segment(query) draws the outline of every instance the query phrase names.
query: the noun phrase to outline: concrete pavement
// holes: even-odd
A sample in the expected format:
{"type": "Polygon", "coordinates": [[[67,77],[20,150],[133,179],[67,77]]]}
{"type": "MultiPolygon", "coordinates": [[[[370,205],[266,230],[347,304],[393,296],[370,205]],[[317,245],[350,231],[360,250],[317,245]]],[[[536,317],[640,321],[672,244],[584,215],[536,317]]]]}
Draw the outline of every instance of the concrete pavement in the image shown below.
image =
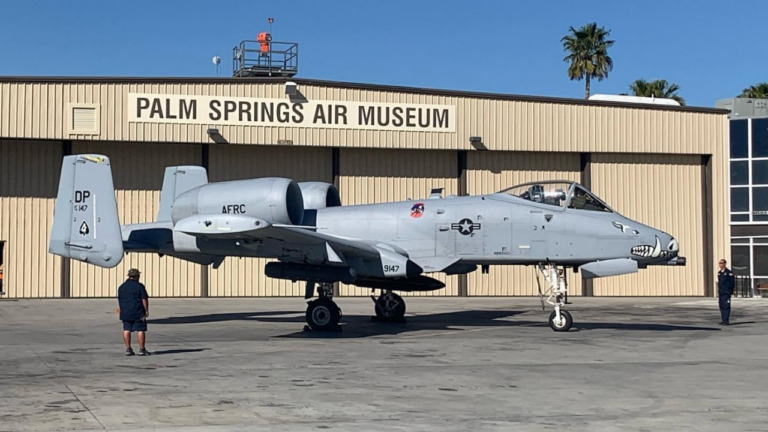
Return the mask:
{"type": "Polygon", "coordinates": [[[156,353],[150,357],[124,357],[115,300],[54,300],[0,301],[0,431],[86,430],[227,431],[265,430],[276,431],[300,430],[505,431],[512,430],[657,431],[661,430],[732,431],[768,431],[768,319],[764,313],[768,300],[733,299],[733,327],[720,327],[716,299],[684,298],[573,298],[574,331],[564,334],[550,331],[536,298],[419,298],[409,298],[406,324],[371,323],[372,301],[364,298],[337,298],[344,312],[342,333],[303,333],[305,303],[300,299],[152,299],[148,348],[156,353]]]}

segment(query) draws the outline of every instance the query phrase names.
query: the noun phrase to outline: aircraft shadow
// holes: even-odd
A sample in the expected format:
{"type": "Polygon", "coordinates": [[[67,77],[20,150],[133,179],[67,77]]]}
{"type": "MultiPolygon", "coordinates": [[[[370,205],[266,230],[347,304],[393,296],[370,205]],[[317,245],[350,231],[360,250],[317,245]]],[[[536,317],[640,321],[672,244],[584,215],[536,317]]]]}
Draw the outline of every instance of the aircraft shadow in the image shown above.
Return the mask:
{"type": "Polygon", "coordinates": [[[150,324],[185,324],[213,322],[232,321],[245,321],[249,320],[262,321],[271,316],[288,315],[296,315],[300,314],[300,316],[288,318],[282,317],[277,320],[280,322],[305,322],[304,311],[293,310],[289,311],[246,312],[222,313],[197,315],[181,316],[146,320],[150,324]]]}
{"type": "Polygon", "coordinates": [[[584,331],[605,329],[614,330],[630,330],[653,331],[721,331],[721,328],[711,327],[701,327],[686,325],[671,325],[663,324],[641,323],[627,323],[595,322],[591,323],[587,322],[575,322],[571,331],[584,331]]]}
{"type": "MultiPolygon", "coordinates": [[[[465,327],[494,327],[498,328],[529,327],[548,327],[545,313],[538,320],[506,320],[528,311],[495,310],[470,310],[408,316],[405,322],[373,322],[370,315],[343,315],[339,331],[299,331],[277,336],[283,338],[321,338],[334,339],[361,338],[386,335],[393,335],[421,331],[463,331],[465,327]]],[[[290,311],[240,312],[181,316],[150,320],[150,324],[186,324],[233,321],[252,321],[268,323],[297,323],[297,329],[305,327],[304,310],[290,311]]],[[[719,331],[722,328],[650,323],[583,322],[577,321],[571,331],[610,330],[633,331],[719,331]]]]}
{"type": "Polygon", "coordinates": [[[406,316],[405,322],[381,322],[373,321],[370,315],[344,315],[341,322],[342,331],[301,331],[278,336],[284,338],[360,338],[387,335],[394,335],[419,331],[464,331],[463,327],[516,327],[524,323],[517,321],[510,321],[502,320],[526,312],[504,310],[482,311],[473,310],[411,316],[406,316]]]}

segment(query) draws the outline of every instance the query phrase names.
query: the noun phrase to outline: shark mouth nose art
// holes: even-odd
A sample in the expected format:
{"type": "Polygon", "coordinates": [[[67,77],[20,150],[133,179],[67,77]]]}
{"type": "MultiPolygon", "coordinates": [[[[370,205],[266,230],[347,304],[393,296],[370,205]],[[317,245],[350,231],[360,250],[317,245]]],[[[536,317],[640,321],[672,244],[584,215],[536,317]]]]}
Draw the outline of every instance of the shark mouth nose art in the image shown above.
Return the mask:
{"type": "Polygon", "coordinates": [[[661,254],[661,244],[657,235],[656,240],[655,246],[647,245],[642,245],[632,246],[631,251],[632,255],[638,256],[646,258],[658,258],[661,254]]]}
{"type": "Polygon", "coordinates": [[[679,245],[677,240],[673,238],[672,238],[668,246],[669,250],[673,252],[680,250],[679,249],[679,245]]]}

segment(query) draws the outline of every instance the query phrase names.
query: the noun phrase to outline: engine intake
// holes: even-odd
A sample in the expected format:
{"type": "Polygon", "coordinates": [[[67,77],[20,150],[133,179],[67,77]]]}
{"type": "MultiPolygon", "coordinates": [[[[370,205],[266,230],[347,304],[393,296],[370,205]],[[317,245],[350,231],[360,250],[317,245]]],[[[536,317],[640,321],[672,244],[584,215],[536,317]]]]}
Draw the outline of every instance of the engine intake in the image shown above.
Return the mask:
{"type": "Polygon", "coordinates": [[[304,208],[307,210],[320,209],[339,206],[341,205],[340,195],[338,190],[334,185],[323,182],[299,182],[304,201],[304,208]]]}

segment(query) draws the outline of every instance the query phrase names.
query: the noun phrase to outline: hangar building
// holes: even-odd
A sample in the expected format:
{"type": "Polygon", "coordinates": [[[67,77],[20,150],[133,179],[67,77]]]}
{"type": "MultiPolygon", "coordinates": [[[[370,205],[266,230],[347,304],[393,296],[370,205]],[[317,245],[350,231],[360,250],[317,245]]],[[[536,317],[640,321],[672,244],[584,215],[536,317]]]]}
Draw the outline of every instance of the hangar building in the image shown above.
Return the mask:
{"type": "MultiPolygon", "coordinates": [[[[427,197],[432,187],[443,187],[446,194],[483,194],[531,180],[564,179],[582,182],[621,214],[672,233],[679,241],[688,266],[640,270],[639,274],[582,282],[577,274],[570,277],[572,295],[619,296],[700,296],[713,294],[716,259],[729,256],[727,110],[467,92],[282,78],[96,78],[0,77],[0,252],[4,273],[3,298],[112,297],[130,267],[139,267],[152,297],[300,296],[303,286],[263,276],[264,260],[227,258],[218,270],[158,255],[129,254],[116,269],[105,270],[46,253],[62,156],[90,151],[111,157],[121,224],[155,220],[164,166],[194,164],[206,166],[211,181],[273,176],[333,182],[339,187],[344,205],[427,197]]],[[[473,273],[445,278],[447,287],[427,295],[506,296],[537,294],[533,267],[491,267],[490,274],[473,273]]],[[[340,295],[363,295],[370,291],[342,285],[340,295]]]]}

